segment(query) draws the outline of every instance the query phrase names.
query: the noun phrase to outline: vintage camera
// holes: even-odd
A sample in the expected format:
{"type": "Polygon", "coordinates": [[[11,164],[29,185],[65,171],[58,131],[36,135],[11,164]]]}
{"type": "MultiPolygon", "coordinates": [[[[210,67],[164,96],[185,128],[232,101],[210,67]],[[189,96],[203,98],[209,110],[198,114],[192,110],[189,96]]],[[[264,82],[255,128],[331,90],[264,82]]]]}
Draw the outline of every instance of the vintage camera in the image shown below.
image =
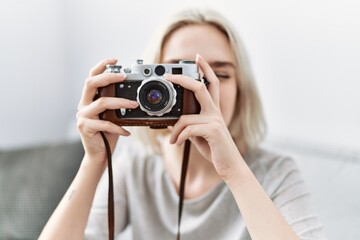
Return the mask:
{"type": "Polygon", "coordinates": [[[163,128],[169,126],[174,125],[181,115],[186,114],[194,114],[200,112],[200,107],[192,91],[185,89],[179,85],[167,81],[163,76],[165,73],[186,75],[197,81],[201,81],[198,67],[194,61],[189,61],[183,60],[176,64],[143,64],[142,60],[137,60],[137,64],[129,68],[122,69],[121,65],[108,65],[106,71],[112,73],[118,73],[122,72],[126,73],[126,78],[123,82],[112,84],[98,90],[98,97],[115,97],[124,98],[137,101],[139,103],[139,107],[135,109],[127,109],[107,110],[99,115],[101,119],[108,120],[116,124],[123,126],[149,126],[152,128],[163,128]]]}

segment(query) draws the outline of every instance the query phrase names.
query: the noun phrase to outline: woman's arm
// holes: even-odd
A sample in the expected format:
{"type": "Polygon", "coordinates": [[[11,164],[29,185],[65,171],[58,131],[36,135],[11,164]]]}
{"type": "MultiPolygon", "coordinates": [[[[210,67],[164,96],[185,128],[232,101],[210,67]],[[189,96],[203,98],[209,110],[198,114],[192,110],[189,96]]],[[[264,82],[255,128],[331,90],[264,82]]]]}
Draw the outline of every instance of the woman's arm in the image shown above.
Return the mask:
{"type": "Polygon", "coordinates": [[[77,119],[77,124],[85,151],[85,155],[79,170],[69,189],[44,228],[42,233],[39,239],[79,239],[83,238],[85,228],[94,196],[96,188],[107,163],[107,154],[104,142],[100,132],[104,132],[113,151],[117,142],[119,135],[128,136],[131,134],[121,127],[110,122],[99,119],[99,114],[108,109],[116,109],[123,108],[132,109],[138,106],[137,102],[119,98],[101,97],[94,101],[98,88],[104,87],[112,83],[124,81],[126,76],[124,74],[104,73],[107,64],[116,64],[116,59],[109,59],[101,62],[90,71],[89,77],[86,81],[78,108],[77,119]]]}
{"type": "Polygon", "coordinates": [[[221,114],[219,95],[219,81],[209,65],[201,56],[197,55],[196,62],[207,77],[210,84],[208,89],[203,84],[198,81],[192,81],[186,77],[178,75],[166,75],[168,80],[194,92],[197,99],[201,106],[201,111],[199,115],[183,115],[179,120],[174,127],[170,142],[182,145],[186,139],[190,139],[204,157],[212,162],[217,172],[224,180],[228,185],[233,194],[239,208],[245,221],[248,230],[253,240],[267,240],[271,239],[278,240],[282,239],[286,240],[299,239],[291,227],[281,214],[255,177],[243,159],[229,132],[226,124],[221,114]]]}
{"type": "Polygon", "coordinates": [[[61,201],[49,220],[42,232],[39,239],[82,239],[95,192],[97,185],[104,170],[105,166],[104,164],[94,164],[92,160],[89,157],[85,156],[78,172],[72,183],[61,201]]]}
{"type": "Polygon", "coordinates": [[[239,155],[238,158],[239,165],[233,168],[233,171],[227,175],[224,180],[225,180],[235,199],[240,210],[252,239],[271,239],[282,240],[299,239],[292,228],[286,221],[267,194],[245,162],[239,155]]]}

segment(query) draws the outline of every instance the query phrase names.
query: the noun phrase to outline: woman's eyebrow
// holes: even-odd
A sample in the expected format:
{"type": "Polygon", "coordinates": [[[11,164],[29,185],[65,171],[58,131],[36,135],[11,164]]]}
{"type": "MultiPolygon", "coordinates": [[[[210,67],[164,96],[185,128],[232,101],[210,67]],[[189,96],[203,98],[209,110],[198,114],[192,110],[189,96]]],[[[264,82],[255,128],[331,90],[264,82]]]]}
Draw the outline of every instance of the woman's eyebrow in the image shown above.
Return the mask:
{"type": "Polygon", "coordinates": [[[213,62],[209,62],[209,65],[213,68],[227,67],[231,67],[235,69],[235,64],[229,61],[211,61],[213,62]]]}

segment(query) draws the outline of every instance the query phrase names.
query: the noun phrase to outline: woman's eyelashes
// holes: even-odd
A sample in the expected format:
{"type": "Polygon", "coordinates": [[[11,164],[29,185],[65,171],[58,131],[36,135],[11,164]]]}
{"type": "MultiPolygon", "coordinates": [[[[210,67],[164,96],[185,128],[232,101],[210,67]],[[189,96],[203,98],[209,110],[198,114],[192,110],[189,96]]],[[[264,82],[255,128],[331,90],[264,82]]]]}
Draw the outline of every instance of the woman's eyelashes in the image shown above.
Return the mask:
{"type": "Polygon", "coordinates": [[[231,77],[230,74],[223,72],[215,72],[216,77],[217,76],[220,81],[223,80],[229,79],[231,77]]]}

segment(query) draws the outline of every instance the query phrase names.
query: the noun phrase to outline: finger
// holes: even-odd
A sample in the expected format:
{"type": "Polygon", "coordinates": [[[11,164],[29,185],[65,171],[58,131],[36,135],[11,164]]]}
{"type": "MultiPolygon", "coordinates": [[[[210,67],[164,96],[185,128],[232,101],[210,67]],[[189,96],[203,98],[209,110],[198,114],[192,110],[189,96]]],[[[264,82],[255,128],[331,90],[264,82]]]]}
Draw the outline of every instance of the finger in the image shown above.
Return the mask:
{"type": "Polygon", "coordinates": [[[219,81],[216,75],[211,67],[208,63],[201,55],[197,54],[196,57],[196,63],[197,63],[199,67],[205,75],[210,84],[208,86],[208,90],[216,106],[219,107],[220,105],[220,100],[219,85],[219,81]]]}
{"type": "Polygon", "coordinates": [[[130,132],[129,132],[123,128],[111,122],[95,119],[83,118],[78,120],[78,127],[81,132],[91,137],[101,131],[115,134],[119,135],[128,136],[130,135],[130,132]]]}
{"type": "Polygon", "coordinates": [[[197,81],[190,77],[183,75],[177,75],[165,74],[164,77],[169,81],[175,84],[177,84],[181,86],[186,89],[190,90],[194,92],[195,96],[199,103],[202,111],[207,111],[215,106],[205,84],[199,81],[197,81]]]}
{"type": "Polygon", "coordinates": [[[206,129],[207,128],[207,124],[198,124],[196,125],[188,125],[179,135],[177,139],[176,144],[179,145],[183,144],[186,140],[195,137],[201,137],[207,141],[209,133],[206,129]]]}
{"type": "Polygon", "coordinates": [[[182,115],[174,126],[172,130],[170,140],[170,144],[176,143],[180,134],[187,126],[191,125],[200,124],[204,124],[210,122],[212,117],[211,116],[195,115],[182,115]]]}
{"type": "Polygon", "coordinates": [[[90,104],[84,107],[79,113],[79,115],[84,117],[91,118],[98,117],[98,115],[108,109],[112,110],[117,109],[124,108],[129,109],[133,109],[137,108],[139,104],[135,101],[130,100],[122,98],[105,97],[101,97],[90,104]]]}
{"type": "Polygon", "coordinates": [[[93,100],[97,92],[99,87],[104,87],[110,84],[124,81],[126,77],[126,74],[122,73],[105,73],[103,74],[97,75],[86,79],[81,98],[78,109],[79,109],[83,106],[90,104],[93,100]]]}
{"type": "Polygon", "coordinates": [[[111,64],[115,64],[117,63],[117,59],[113,58],[111,59],[106,59],[101,61],[89,71],[89,75],[90,77],[93,76],[100,74],[104,72],[106,68],[106,65],[111,64]]]}

